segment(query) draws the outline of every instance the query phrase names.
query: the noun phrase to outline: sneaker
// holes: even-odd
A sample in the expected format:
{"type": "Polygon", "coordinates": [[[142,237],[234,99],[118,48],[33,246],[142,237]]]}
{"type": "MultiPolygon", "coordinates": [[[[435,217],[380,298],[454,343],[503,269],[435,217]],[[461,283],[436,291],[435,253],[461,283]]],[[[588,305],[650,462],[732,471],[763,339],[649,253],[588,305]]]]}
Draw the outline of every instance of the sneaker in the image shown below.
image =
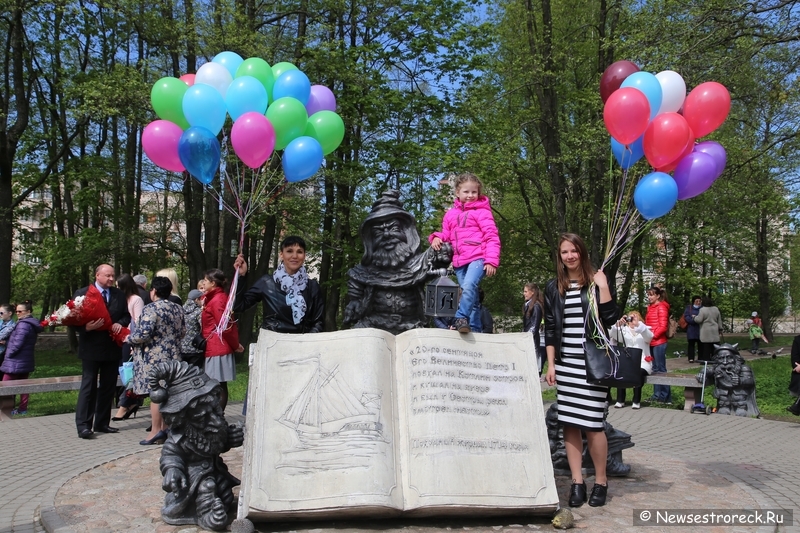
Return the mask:
{"type": "Polygon", "coordinates": [[[668,406],[672,406],[673,405],[671,401],[669,400],[667,400],[667,401],[663,403],[668,406]]]}
{"type": "Polygon", "coordinates": [[[632,405],[632,409],[640,409],[640,407],[641,407],[639,403],[633,403],[632,405]]]}
{"type": "Polygon", "coordinates": [[[15,408],[11,411],[12,416],[27,415],[27,410],[23,411],[21,411],[15,408]]]}
{"type": "Polygon", "coordinates": [[[616,402],[614,406],[616,408],[624,408],[624,404],[620,402],[616,402]]]}
{"type": "Polygon", "coordinates": [[[459,318],[455,320],[454,326],[455,328],[460,333],[470,333],[470,328],[469,321],[465,318],[459,318]]]}

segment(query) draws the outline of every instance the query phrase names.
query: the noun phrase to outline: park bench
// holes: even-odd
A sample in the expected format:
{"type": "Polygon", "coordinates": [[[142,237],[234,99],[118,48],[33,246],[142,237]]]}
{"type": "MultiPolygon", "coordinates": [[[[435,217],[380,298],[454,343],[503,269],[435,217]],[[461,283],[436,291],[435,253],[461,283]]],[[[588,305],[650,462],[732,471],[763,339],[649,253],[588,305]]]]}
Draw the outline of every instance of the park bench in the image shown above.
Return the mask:
{"type": "Polygon", "coordinates": [[[684,410],[691,411],[693,405],[700,402],[701,396],[702,384],[698,382],[694,375],[657,374],[647,376],[646,383],[654,385],[664,385],[684,387],[684,401],[685,399],[684,410]]]}
{"type": "MultiPolygon", "coordinates": [[[[79,390],[81,382],[81,375],[74,375],[72,376],[51,377],[20,380],[12,380],[0,382],[0,421],[11,420],[11,412],[14,406],[14,396],[22,394],[31,394],[43,392],[64,391],[79,390]]],[[[122,385],[118,377],[117,386],[122,385]]]]}

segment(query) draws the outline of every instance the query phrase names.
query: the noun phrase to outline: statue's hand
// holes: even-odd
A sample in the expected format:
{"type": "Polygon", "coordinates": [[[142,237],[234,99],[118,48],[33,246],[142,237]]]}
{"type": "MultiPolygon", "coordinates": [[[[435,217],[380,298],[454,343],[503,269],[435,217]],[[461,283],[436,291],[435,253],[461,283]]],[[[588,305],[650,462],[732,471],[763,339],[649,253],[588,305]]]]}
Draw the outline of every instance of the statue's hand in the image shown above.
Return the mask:
{"type": "Polygon", "coordinates": [[[447,267],[451,262],[453,254],[453,249],[451,243],[447,242],[441,244],[441,248],[437,250],[430,248],[433,250],[431,260],[434,268],[447,267]]]}
{"type": "Polygon", "coordinates": [[[347,305],[344,312],[343,322],[346,324],[354,323],[358,321],[358,320],[362,314],[361,306],[358,300],[351,300],[347,305]]]}
{"type": "Polygon", "coordinates": [[[244,437],[244,427],[240,424],[233,424],[228,426],[228,441],[231,448],[239,447],[243,445],[244,437]]]}
{"type": "Polygon", "coordinates": [[[188,481],[184,472],[177,468],[169,468],[166,472],[162,481],[162,489],[166,492],[178,493],[183,492],[188,488],[188,481]]]}

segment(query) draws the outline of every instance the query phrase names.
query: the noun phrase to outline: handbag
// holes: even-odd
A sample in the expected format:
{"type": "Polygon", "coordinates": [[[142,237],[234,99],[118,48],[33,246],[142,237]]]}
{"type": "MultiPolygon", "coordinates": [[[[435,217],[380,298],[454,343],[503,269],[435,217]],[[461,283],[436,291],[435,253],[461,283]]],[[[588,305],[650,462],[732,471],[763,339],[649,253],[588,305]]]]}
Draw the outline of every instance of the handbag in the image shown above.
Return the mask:
{"type": "Polygon", "coordinates": [[[123,361],[122,366],[118,367],[121,383],[122,381],[123,386],[127,386],[133,377],[134,371],[134,364],[132,360],[128,361],[124,362],[123,361]]]}
{"type": "Polygon", "coordinates": [[[591,384],[610,387],[627,388],[641,387],[644,383],[644,377],[641,370],[642,349],[624,345],[624,334],[623,336],[623,346],[599,345],[591,339],[585,340],[584,345],[585,357],[586,381],[591,384]]]}
{"type": "Polygon", "coordinates": [[[199,351],[205,352],[207,340],[202,334],[202,332],[198,332],[191,340],[191,345],[199,351]]]}

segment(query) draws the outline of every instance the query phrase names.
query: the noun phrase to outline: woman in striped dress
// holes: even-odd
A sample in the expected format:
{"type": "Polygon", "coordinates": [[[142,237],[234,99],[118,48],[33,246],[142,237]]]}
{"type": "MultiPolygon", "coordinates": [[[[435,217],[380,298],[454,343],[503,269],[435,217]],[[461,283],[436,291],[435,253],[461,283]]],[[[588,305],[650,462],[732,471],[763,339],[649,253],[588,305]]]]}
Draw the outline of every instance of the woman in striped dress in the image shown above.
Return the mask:
{"type": "Polygon", "coordinates": [[[612,296],[604,272],[593,270],[584,241],[578,235],[567,233],[560,236],[556,261],[556,278],[549,281],[545,290],[545,340],[548,363],[546,380],[549,385],[557,384],[558,419],[563,428],[566,452],[573,481],[568,502],[571,507],[578,507],[587,501],[587,493],[581,470],[583,446],[582,432],[586,433],[589,452],[595,467],[595,484],[588,499],[590,506],[601,506],[605,504],[607,489],[606,467],[608,447],[604,427],[604,417],[608,387],[589,385],[586,381],[584,342],[589,308],[588,293],[589,285],[594,281],[599,315],[605,329],[610,328],[619,317],[619,312],[612,296]]]}

